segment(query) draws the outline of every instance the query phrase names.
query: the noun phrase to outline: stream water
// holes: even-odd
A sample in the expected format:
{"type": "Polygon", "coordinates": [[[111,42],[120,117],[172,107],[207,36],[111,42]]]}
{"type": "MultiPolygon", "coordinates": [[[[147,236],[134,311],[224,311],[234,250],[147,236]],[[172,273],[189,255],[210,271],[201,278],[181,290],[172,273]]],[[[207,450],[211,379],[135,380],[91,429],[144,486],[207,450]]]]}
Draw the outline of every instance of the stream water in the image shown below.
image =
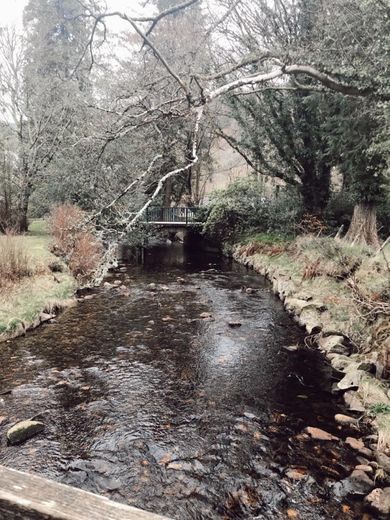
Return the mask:
{"type": "Polygon", "coordinates": [[[287,352],[281,347],[303,342],[303,334],[285,312],[262,277],[222,258],[201,252],[188,252],[179,246],[148,250],[143,265],[128,265],[110,276],[109,281],[120,280],[129,291],[101,288],[74,308],[67,310],[54,322],[19,339],[0,345],[0,391],[12,389],[10,394],[0,396],[0,415],[7,418],[0,427],[0,463],[16,469],[37,473],[135,506],[180,520],[250,518],[350,519],[361,518],[359,503],[338,502],[329,490],[331,483],[346,477],[356,462],[354,454],[341,443],[308,440],[300,434],[306,426],[318,426],[341,437],[332,417],[341,409],[330,393],[331,371],[321,356],[311,351],[287,352]],[[46,425],[45,432],[19,446],[6,446],[5,433],[11,424],[38,414],[46,425]],[[293,468],[304,477],[296,481],[285,474],[293,468]],[[253,295],[242,292],[242,286],[258,289],[253,295]],[[201,318],[202,313],[211,313],[212,319],[201,318]],[[230,327],[228,322],[239,322],[242,326],[230,327]]]}

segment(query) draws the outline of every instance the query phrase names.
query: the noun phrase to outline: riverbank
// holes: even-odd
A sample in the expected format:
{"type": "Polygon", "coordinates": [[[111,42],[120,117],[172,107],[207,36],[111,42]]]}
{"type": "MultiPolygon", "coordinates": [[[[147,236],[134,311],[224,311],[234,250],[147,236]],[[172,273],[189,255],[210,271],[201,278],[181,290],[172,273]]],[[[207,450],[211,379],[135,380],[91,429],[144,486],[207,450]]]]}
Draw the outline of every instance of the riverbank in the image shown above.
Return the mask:
{"type": "MultiPolygon", "coordinates": [[[[50,237],[47,230],[46,223],[42,220],[36,220],[31,223],[28,234],[21,236],[15,236],[8,238],[17,247],[21,245],[28,262],[28,274],[17,280],[2,284],[0,288],[0,342],[22,334],[53,318],[58,311],[70,305],[74,304],[73,295],[76,285],[75,281],[64,264],[50,252],[50,237]]],[[[0,241],[5,241],[7,237],[0,237],[0,241]]]]}
{"type": "Polygon", "coordinates": [[[287,310],[309,335],[305,342],[309,345],[318,345],[342,379],[335,386],[335,391],[342,392],[346,404],[350,410],[361,414],[365,413],[366,421],[372,423],[378,431],[377,450],[390,454],[390,395],[389,384],[382,377],[388,377],[390,341],[389,336],[390,327],[388,294],[389,288],[389,275],[388,260],[390,256],[389,245],[385,251],[375,255],[365,249],[348,245],[328,238],[302,237],[290,242],[259,236],[247,239],[246,243],[235,246],[233,250],[233,258],[240,263],[252,268],[270,280],[274,293],[279,296],[287,310]]]}
{"type": "Polygon", "coordinates": [[[365,505],[362,497],[377,486],[373,472],[369,480],[347,489],[349,475],[360,462],[358,452],[351,447],[349,437],[356,437],[355,424],[339,427],[333,416],[346,413],[343,405],[329,395],[330,371],[317,351],[304,349],[292,354],[282,347],[302,343],[304,336],[271,293],[264,278],[223,257],[176,244],[146,251],[143,265],[122,264],[108,275],[105,285],[93,290],[93,298],[87,298],[76,308],[70,309],[54,324],[5,345],[0,350],[0,378],[6,393],[2,398],[0,437],[3,441],[0,462],[17,470],[28,470],[62,482],[174,518],[190,519],[196,516],[218,520],[231,517],[292,518],[319,520],[326,518],[361,519],[365,505]],[[46,426],[42,432],[20,445],[4,444],[9,428],[31,416],[46,426]],[[249,295],[241,290],[242,286],[254,289],[249,295]]]}

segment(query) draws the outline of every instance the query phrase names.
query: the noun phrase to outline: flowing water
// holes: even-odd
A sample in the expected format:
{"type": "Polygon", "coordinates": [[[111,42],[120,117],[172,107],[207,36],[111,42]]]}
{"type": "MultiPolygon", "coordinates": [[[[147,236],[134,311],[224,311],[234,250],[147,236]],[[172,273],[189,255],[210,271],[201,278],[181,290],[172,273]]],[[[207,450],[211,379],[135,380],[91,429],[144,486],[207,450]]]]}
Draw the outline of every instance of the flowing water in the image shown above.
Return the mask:
{"type": "Polygon", "coordinates": [[[143,265],[130,265],[109,277],[127,286],[129,291],[101,288],[74,308],[67,310],[53,323],[0,347],[0,416],[7,417],[1,426],[0,464],[46,476],[132,505],[177,519],[294,518],[307,519],[360,518],[359,505],[336,502],[329,490],[331,483],[345,477],[356,462],[354,455],[342,443],[311,441],[300,434],[306,426],[317,426],[341,436],[332,418],[341,408],[330,394],[331,370],[317,353],[305,350],[295,353],[287,352],[281,347],[303,342],[303,334],[291,320],[262,277],[222,258],[202,253],[187,252],[179,246],[148,250],[143,265]],[[5,433],[12,423],[38,415],[46,425],[45,432],[19,446],[6,446],[5,433]],[[285,472],[292,468],[303,479],[291,479],[285,472]],[[259,289],[254,295],[243,292],[242,286],[259,289]],[[231,327],[228,322],[240,322],[241,326],[231,327]]]}

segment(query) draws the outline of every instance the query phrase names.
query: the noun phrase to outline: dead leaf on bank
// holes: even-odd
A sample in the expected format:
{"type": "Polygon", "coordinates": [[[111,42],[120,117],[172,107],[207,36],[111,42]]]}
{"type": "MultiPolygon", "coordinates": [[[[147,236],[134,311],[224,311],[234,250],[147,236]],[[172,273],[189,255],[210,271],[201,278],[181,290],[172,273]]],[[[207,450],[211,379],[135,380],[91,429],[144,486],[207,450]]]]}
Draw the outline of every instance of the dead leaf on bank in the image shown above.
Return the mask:
{"type": "Polygon", "coordinates": [[[298,518],[298,516],[299,516],[297,511],[293,509],[289,509],[288,508],[287,513],[288,518],[298,518]]]}

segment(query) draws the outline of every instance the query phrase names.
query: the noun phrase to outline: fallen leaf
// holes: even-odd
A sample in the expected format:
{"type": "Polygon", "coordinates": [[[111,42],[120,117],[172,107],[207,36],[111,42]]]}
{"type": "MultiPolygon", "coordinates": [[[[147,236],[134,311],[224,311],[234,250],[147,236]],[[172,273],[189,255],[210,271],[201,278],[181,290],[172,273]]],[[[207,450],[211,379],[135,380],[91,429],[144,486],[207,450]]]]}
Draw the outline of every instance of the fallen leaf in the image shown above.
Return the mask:
{"type": "Polygon", "coordinates": [[[292,509],[288,509],[287,512],[288,519],[289,518],[298,518],[298,512],[296,510],[292,509]]]}

